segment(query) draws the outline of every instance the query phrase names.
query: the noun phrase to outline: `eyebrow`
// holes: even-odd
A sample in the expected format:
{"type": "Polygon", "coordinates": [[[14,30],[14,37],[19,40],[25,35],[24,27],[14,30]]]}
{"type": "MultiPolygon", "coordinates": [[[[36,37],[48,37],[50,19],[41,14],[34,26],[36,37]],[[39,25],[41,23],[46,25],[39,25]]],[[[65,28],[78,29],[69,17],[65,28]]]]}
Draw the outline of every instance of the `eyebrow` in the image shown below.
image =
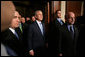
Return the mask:
{"type": "Polygon", "coordinates": [[[17,18],[17,16],[14,16],[14,18],[17,18]]]}

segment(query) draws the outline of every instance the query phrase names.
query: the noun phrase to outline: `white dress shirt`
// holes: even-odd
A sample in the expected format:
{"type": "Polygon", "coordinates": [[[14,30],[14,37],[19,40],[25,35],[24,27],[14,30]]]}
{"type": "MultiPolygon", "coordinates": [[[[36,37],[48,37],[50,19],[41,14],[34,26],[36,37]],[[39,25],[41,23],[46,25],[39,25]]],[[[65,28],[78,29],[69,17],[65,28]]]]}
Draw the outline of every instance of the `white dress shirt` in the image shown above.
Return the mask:
{"type": "Polygon", "coordinates": [[[74,30],[73,25],[68,25],[68,29],[70,32],[70,27],[72,27],[72,30],[74,34],[74,30]]]}
{"type": "Polygon", "coordinates": [[[15,36],[16,34],[16,36],[19,40],[19,37],[15,30],[11,28],[9,28],[12,32],[15,36]]]}
{"type": "Polygon", "coordinates": [[[36,20],[36,22],[37,22],[40,29],[43,35],[43,26],[41,22],[41,21],[36,20]]]}
{"type": "Polygon", "coordinates": [[[61,19],[59,18],[57,18],[57,19],[62,26],[63,24],[63,23],[61,19]]]}

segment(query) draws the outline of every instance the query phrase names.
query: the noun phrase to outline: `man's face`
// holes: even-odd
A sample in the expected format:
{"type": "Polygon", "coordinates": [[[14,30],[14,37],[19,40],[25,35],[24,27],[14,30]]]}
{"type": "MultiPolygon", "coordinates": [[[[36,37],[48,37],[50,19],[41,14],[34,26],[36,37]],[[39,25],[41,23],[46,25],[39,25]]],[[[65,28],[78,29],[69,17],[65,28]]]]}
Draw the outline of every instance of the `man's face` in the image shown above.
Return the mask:
{"type": "Polygon", "coordinates": [[[24,17],[20,18],[22,19],[22,23],[25,23],[25,18],[24,17]]]}
{"type": "Polygon", "coordinates": [[[67,20],[70,25],[74,24],[75,22],[75,14],[73,13],[69,13],[68,19],[67,20]]]}
{"type": "Polygon", "coordinates": [[[57,18],[61,18],[61,11],[58,11],[57,14],[57,18]]]}
{"type": "Polygon", "coordinates": [[[26,21],[29,21],[31,19],[28,17],[27,16],[26,21]]]}
{"type": "Polygon", "coordinates": [[[36,20],[34,16],[32,16],[32,21],[35,21],[36,20]]]}
{"type": "Polygon", "coordinates": [[[12,19],[11,26],[12,28],[16,28],[19,27],[20,19],[19,21],[20,18],[19,13],[15,11],[14,18],[12,19]]]}
{"type": "Polygon", "coordinates": [[[36,14],[36,16],[35,16],[37,20],[42,21],[43,19],[43,13],[40,11],[39,10],[36,14]]]}

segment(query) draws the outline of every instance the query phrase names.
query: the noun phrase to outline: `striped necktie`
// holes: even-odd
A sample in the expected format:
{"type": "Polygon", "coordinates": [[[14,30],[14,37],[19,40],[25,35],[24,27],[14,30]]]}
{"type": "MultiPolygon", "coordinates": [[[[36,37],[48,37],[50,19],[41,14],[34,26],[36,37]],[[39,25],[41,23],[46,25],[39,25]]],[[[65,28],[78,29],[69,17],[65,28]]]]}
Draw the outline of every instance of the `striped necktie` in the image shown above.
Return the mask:
{"type": "Polygon", "coordinates": [[[15,30],[15,34],[18,40],[19,40],[19,37],[17,33],[16,32],[15,30]]]}
{"type": "Polygon", "coordinates": [[[74,33],[72,29],[72,26],[70,26],[70,30],[73,40],[74,38],[74,33]]]}

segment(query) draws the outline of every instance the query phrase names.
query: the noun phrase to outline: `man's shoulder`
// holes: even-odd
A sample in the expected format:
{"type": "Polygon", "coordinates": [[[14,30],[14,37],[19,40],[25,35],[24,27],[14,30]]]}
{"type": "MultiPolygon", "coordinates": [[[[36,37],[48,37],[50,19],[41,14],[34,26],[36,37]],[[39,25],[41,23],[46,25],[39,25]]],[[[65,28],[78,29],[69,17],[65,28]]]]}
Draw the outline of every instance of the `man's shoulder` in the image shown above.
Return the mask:
{"type": "Polygon", "coordinates": [[[29,24],[29,28],[34,28],[36,24],[36,22],[31,22],[33,23],[29,24]]]}
{"type": "Polygon", "coordinates": [[[63,31],[66,30],[67,26],[66,22],[65,24],[64,24],[59,28],[63,31]]]}
{"type": "Polygon", "coordinates": [[[78,31],[78,27],[75,25],[74,24],[74,28],[77,32],[78,31]]]}

